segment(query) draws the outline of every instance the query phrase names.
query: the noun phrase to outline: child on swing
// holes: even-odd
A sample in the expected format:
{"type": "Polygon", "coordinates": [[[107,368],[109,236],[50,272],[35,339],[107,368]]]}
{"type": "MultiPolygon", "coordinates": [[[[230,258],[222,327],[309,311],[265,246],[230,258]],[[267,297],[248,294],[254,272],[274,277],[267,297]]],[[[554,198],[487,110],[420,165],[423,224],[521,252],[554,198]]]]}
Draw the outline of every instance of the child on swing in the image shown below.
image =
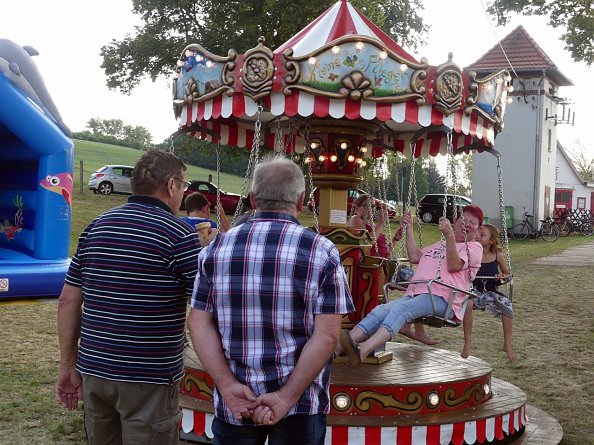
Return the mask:
{"type": "Polygon", "coordinates": [[[483,254],[480,268],[476,277],[494,277],[489,279],[476,278],[473,282],[474,288],[478,292],[477,297],[468,301],[463,321],[464,337],[464,347],[460,355],[465,359],[471,354],[472,342],[473,306],[485,310],[502,321],[504,342],[503,350],[507,355],[509,361],[514,362],[517,358],[512,348],[512,334],[513,312],[511,300],[497,290],[498,279],[509,277],[509,269],[499,244],[500,234],[498,228],[490,224],[484,224],[481,229],[479,241],[483,247],[483,254]]]}

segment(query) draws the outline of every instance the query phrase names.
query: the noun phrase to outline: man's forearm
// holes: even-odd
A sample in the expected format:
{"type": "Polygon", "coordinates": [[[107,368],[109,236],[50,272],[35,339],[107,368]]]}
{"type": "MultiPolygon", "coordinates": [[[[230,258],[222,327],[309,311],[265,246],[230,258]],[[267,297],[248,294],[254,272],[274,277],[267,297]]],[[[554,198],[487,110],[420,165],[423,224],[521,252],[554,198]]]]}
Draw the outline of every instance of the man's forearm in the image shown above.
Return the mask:
{"type": "Polygon", "coordinates": [[[78,342],[80,337],[80,333],[82,313],[81,309],[82,303],[82,289],[80,288],[65,284],[58,302],[58,332],[60,355],[60,366],[66,368],[74,368],[76,362],[78,350],[78,342]]]}

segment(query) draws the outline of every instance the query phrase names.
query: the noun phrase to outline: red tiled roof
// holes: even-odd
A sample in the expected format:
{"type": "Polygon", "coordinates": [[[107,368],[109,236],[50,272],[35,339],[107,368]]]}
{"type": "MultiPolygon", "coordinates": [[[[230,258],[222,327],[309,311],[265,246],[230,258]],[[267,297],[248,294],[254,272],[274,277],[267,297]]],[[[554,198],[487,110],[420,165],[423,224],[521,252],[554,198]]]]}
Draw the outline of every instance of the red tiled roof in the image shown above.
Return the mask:
{"type": "Polygon", "coordinates": [[[568,85],[573,85],[571,81],[561,73],[555,64],[521,25],[520,25],[475,62],[466,67],[465,70],[486,71],[491,71],[504,68],[508,68],[511,72],[510,63],[515,71],[534,71],[547,70],[561,86],[568,85]]]}

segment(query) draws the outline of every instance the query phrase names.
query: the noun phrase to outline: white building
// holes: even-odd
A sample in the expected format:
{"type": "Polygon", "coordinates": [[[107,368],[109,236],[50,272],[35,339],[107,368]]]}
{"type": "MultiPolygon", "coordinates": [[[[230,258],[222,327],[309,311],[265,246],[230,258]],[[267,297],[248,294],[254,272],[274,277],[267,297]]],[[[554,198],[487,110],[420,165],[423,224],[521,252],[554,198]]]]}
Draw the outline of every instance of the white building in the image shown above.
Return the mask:
{"type": "Polygon", "coordinates": [[[556,214],[568,209],[589,210],[594,213],[594,183],[583,181],[566,151],[559,142],[557,145],[556,187],[554,206],[555,205],[556,214]]]}
{"type": "MultiPolygon", "coordinates": [[[[505,205],[513,208],[514,224],[520,222],[524,211],[534,215],[535,221],[553,215],[557,166],[557,126],[568,122],[568,114],[558,88],[574,84],[563,74],[521,25],[478,60],[464,69],[477,71],[478,79],[498,68],[508,68],[513,79],[514,90],[510,95],[512,102],[507,105],[504,120],[505,129],[496,137],[495,148],[501,155],[501,167],[503,174],[504,199],[505,205]]],[[[472,201],[483,209],[492,222],[499,225],[500,219],[496,157],[482,152],[473,157],[472,201]]]]}

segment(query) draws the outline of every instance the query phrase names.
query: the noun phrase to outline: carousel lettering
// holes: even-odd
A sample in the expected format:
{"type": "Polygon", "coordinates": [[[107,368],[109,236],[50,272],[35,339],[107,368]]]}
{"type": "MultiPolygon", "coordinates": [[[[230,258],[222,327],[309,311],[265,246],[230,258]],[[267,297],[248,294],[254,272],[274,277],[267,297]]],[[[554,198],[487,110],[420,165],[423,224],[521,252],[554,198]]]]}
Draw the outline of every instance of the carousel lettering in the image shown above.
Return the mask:
{"type": "Polygon", "coordinates": [[[373,74],[376,81],[376,85],[378,85],[382,82],[377,79],[383,79],[386,84],[400,84],[402,77],[402,73],[399,71],[384,68],[383,64],[384,60],[379,57],[379,55],[370,55],[367,63],[364,68],[364,71],[371,71],[373,74]]]}

